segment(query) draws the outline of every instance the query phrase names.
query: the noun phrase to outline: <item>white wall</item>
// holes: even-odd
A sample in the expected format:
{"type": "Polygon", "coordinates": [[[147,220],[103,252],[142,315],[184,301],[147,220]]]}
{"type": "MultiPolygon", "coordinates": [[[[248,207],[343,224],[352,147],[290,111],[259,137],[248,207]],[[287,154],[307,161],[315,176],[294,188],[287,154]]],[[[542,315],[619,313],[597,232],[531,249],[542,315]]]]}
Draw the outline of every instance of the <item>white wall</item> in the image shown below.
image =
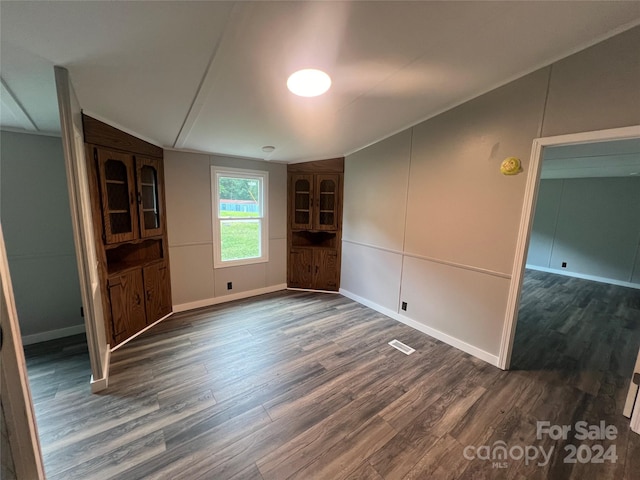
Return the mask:
{"type": "Polygon", "coordinates": [[[67,335],[84,331],[84,323],[80,313],[81,301],[71,222],[64,157],[60,138],[1,131],[0,177],[1,217],[23,342],[28,343],[67,335]]]}
{"type": "Polygon", "coordinates": [[[640,43],[640,27],[634,29],[515,81],[347,157],[345,161],[345,187],[342,292],[423,331],[497,365],[510,285],[532,140],[544,133],[550,135],[639,124],[640,70],[637,54],[640,43]],[[507,156],[518,156],[523,162],[523,174],[503,177],[499,171],[500,162],[507,156]],[[407,302],[407,312],[400,310],[401,302],[407,302]],[[576,119],[576,112],[587,117],[576,119]]]}
{"type": "Polygon", "coordinates": [[[541,180],[527,262],[528,266],[551,269],[560,273],[574,273],[595,277],[605,281],[631,282],[636,275],[634,262],[640,242],[640,177],[620,177],[616,178],[589,178],[554,180],[541,180]],[[567,263],[566,268],[561,267],[563,262],[567,263]]]}
{"type": "Polygon", "coordinates": [[[166,150],[165,155],[165,184],[172,291],[174,310],[179,311],[217,303],[226,299],[235,298],[278,289],[286,288],[286,233],[287,199],[286,165],[252,160],[166,150]],[[211,179],[211,165],[269,171],[269,261],[264,263],[217,269],[213,268],[213,237],[211,179]],[[229,281],[233,282],[233,289],[228,291],[226,286],[229,281]]]}

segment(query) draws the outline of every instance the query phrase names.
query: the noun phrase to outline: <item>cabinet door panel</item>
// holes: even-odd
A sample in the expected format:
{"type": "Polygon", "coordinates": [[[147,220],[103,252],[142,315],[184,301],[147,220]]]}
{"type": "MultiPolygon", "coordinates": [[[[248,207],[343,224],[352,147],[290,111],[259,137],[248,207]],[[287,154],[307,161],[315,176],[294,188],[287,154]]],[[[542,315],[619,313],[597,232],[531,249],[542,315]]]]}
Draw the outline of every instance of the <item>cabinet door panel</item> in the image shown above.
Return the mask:
{"type": "Polygon", "coordinates": [[[338,229],[338,219],[339,191],[339,174],[317,174],[315,180],[314,229],[320,230],[334,231],[338,229]]]}
{"type": "Polygon", "coordinates": [[[109,244],[137,239],[137,212],[134,206],[134,194],[133,157],[126,154],[96,148],[94,151],[98,164],[99,177],[101,193],[101,204],[103,215],[105,242],[109,244]]]}
{"type": "Polygon", "coordinates": [[[151,265],[144,268],[143,277],[144,275],[145,299],[147,324],[152,324],[172,311],[170,288],[170,280],[166,262],[162,263],[151,265]]]}
{"type": "Polygon", "coordinates": [[[290,223],[292,229],[311,229],[313,222],[313,175],[297,174],[291,176],[290,189],[291,187],[290,223]]]}
{"type": "Polygon", "coordinates": [[[312,270],[313,256],[313,250],[309,248],[296,248],[290,250],[289,261],[289,286],[296,288],[313,288],[313,277],[314,275],[312,270]]]}
{"type": "Polygon", "coordinates": [[[146,316],[144,298],[144,292],[142,274],[142,269],[132,271],[108,278],[108,286],[111,308],[113,332],[116,343],[123,341],[143,329],[146,325],[146,316]]]}
{"type": "Polygon", "coordinates": [[[314,253],[314,288],[324,290],[330,290],[334,291],[338,290],[338,255],[336,250],[323,248],[321,249],[316,249],[314,253]]]}
{"type": "Polygon", "coordinates": [[[163,230],[162,221],[164,212],[161,211],[162,199],[161,184],[162,186],[160,162],[156,159],[144,158],[136,157],[138,215],[140,223],[140,236],[143,238],[153,236],[161,235],[163,230]]]}

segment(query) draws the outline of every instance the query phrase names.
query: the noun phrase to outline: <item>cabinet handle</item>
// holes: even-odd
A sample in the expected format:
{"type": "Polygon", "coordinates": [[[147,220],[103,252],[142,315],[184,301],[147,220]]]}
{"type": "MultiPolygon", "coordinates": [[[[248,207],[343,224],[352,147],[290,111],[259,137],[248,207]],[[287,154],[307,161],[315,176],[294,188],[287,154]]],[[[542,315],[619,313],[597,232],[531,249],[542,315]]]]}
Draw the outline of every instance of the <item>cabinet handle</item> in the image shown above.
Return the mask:
{"type": "Polygon", "coordinates": [[[151,291],[147,290],[146,295],[146,300],[149,301],[151,300],[151,295],[152,297],[151,291]]]}
{"type": "Polygon", "coordinates": [[[142,200],[141,193],[137,193],[137,200],[138,204],[142,204],[142,200]]]}
{"type": "Polygon", "coordinates": [[[140,305],[141,302],[141,298],[139,294],[137,292],[135,295],[135,301],[136,305],[140,305]]]}
{"type": "Polygon", "coordinates": [[[308,265],[308,271],[310,274],[311,270],[311,265],[308,265]]]}
{"type": "Polygon", "coordinates": [[[317,264],[315,268],[315,272],[317,275],[319,268],[319,267],[317,264]]]}

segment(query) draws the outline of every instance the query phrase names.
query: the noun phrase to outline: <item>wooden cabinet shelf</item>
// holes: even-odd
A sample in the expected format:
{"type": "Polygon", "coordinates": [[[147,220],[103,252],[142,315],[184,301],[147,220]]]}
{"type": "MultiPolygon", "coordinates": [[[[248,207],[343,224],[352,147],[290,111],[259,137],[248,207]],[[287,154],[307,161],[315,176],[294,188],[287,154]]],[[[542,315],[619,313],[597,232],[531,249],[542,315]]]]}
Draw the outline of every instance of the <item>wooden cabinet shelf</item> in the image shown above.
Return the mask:
{"type": "Polygon", "coordinates": [[[106,259],[107,273],[111,274],[127,270],[133,268],[138,268],[165,260],[164,247],[161,239],[147,240],[140,242],[133,242],[116,245],[106,251],[106,259]]]}

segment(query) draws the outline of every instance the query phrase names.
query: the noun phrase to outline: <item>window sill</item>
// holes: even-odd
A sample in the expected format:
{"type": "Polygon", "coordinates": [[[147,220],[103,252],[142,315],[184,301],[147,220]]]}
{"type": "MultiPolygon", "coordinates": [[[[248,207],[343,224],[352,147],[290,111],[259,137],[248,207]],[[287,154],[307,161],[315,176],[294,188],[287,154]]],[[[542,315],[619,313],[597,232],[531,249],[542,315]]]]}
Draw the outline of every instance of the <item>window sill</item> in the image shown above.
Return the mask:
{"type": "Polygon", "coordinates": [[[240,260],[226,261],[214,261],[214,269],[220,269],[241,266],[257,264],[264,263],[268,263],[269,260],[268,257],[259,257],[261,258],[244,259],[240,260]]]}

